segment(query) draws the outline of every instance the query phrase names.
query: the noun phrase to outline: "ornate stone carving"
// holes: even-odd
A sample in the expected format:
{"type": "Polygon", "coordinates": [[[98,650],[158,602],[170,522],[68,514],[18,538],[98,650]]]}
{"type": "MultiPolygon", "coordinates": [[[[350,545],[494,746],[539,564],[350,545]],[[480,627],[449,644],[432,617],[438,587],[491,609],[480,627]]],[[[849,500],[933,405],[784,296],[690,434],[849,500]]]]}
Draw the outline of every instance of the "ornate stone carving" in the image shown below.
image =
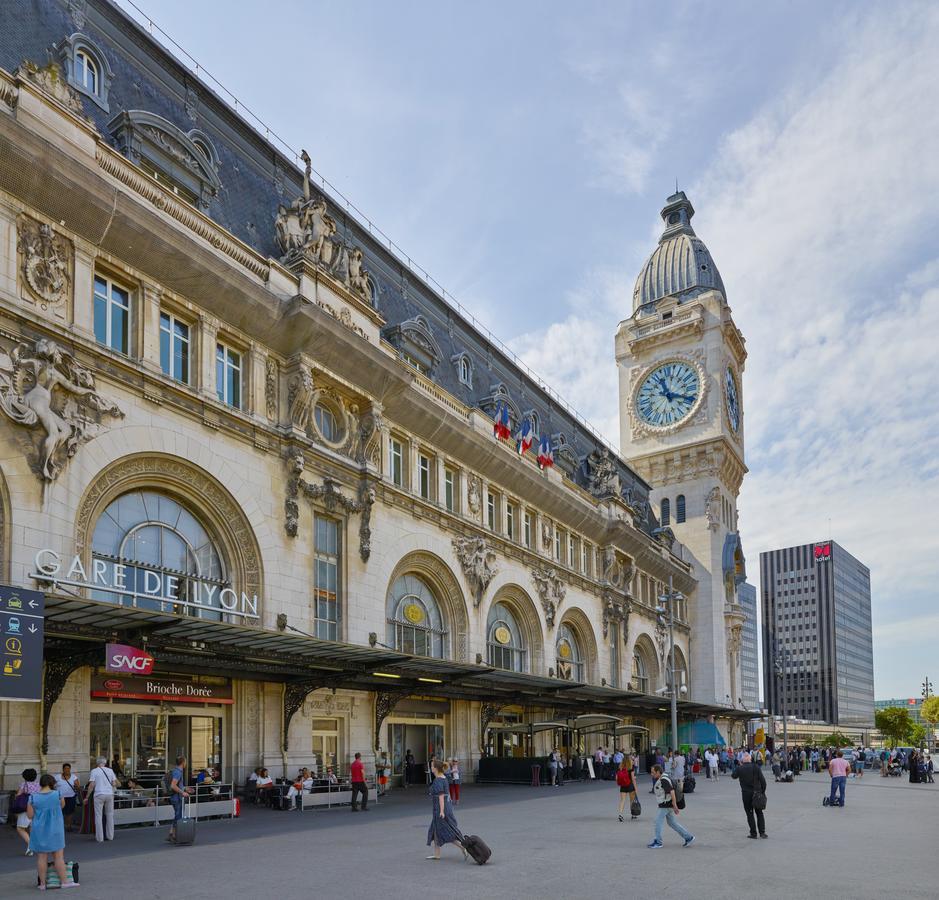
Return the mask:
{"type": "Polygon", "coordinates": [[[491,722],[499,713],[503,707],[503,704],[483,702],[480,707],[480,751],[485,753],[486,747],[486,732],[491,722]]]}
{"type": "Polygon", "coordinates": [[[358,426],[358,434],[356,460],[360,465],[372,464],[376,467],[380,467],[381,438],[383,423],[380,404],[374,403],[371,408],[360,416],[358,426]]]}
{"type": "Polygon", "coordinates": [[[461,565],[465,577],[474,595],[474,605],[478,607],[487,587],[498,570],[495,565],[496,555],[495,551],[487,545],[485,538],[481,537],[462,537],[453,539],[452,543],[456,555],[461,565]]]}
{"type": "Polygon", "coordinates": [[[106,469],[87,490],[81,501],[76,521],[76,548],[78,553],[85,553],[94,519],[101,510],[101,503],[136,486],[155,483],[168,484],[185,494],[199,498],[200,507],[212,513],[212,517],[225,539],[232,565],[240,560],[245,594],[261,596],[263,592],[261,566],[253,531],[240,506],[219,483],[185,459],[148,454],[127,458],[106,469]]]}
{"type": "Polygon", "coordinates": [[[380,737],[381,727],[384,721],[400,701],[410,695],[411,691],[408,687],[394,691],[377,691],[375,698],[375,717],[374,750],[378,750],[380,746],[380,737]]]}
{"type": "Polygon", "coordinates": [[[716,531],[720,526],[720,505],[721,493],[719,488],[715,486],[707,496],[705,506],[705,514],[709,530],[716,531]]]}
{"type": "Polygon", "coordinates": [[[288,387],[288,414],[291,425],[305,433],[308,431],[313,409],[313,403],[315,394],[312,373],[308,367],[302,367],[299,372],[291,378],[288,387]]]}
{"type": "Polygon", "coordinates": [[[470,476],[468,482],[467,501],[469,509],[472,515],[477,516],[481,510],[481,480],[476,476],[470,476]]]}
{"type": "Polygon", "coordinates": [[[351,247],[336,236],[337,228],[335,220],[329,215],[326,200],[322,197],[312,197],[310,189],[311,159],[305,150],[300,154],[305,166],[302,197],[295,200],[288,207],[280,204],[275,221],[278,242],[284,255],[281,260],[288,268],[305,260],[321,268],[368,304],[372,306],[373,281],[364,267],[362,250],[357,247],[351,247]]]}
{"type": "Polygon", "coordinates": [[[601,447],[590,454],[587,459],[587,464],[590,492],[599,499],[619,495],[621,488],[620,479],[615,462],[606,447],[601,447]]]}
{"type": "Polygon", "coordinates": [[[315,303],[331,316],[366,341],[370,340],[368,333],[354,321],[350,310],[344,306],[338,311],[331,305],[321,299],[317,298],[315,303]]]}
{"type": "Polygon", "coordinates": [[[70,241],[54,232],[49,225],[21,216],[18,221],[18,248],[20,252],[23,278],[29,294],[38,301],[42,309],[58,306],[69,298],[72,263],[72,246],[70,241]]]}
{"type": "Polygon", "coordinates": [[[289,747],[288,735],[290,723],[293,717],[302,707],[306,699],[310,693],[321,688],[340,686],[343,680],[341,676],[320,675],[316,677],[294,682],[285,682],[282,699],[282,737],[281,746],[282,752],[286,752],[289,747]]]}
{"type": "Polygon", "coordinates": [[[631,562],[621,562],[612,546],[606,546],[603,551],[601,582],[609,585],[616,590],[629,594],[633,578],[635,574],[635,568],[631,562]]]}
{"type": "Polygon", "coordinates": [[[553,629],[557,610],[563,601],[566,594],[566,586],[558,572],[552,567],[545,566],[533,569],[531,574],[537,590],[545,616],[546,624],[553,629]]]}
{"type": "Polygon", "coordinates": [[[78,365],[72,356],[62,350],[53,341],[42,338],[33,345],[19,344],[9,355],[0,349],[0,409],[15,423],[32,428],[38,427],[44,434],[40,441],[38,460],[32,467],[43,481],[55,481],[66,461],[74,455],[81,444],[94,438],[101,430],[103,417],[123,418],[124,412],[96,392],[94,376],[91,371],[78,365]]]}
{"type": "Polygon", "coordinates": [[[659,617],[656,624],[655,631],[655,639],[661,664],[664,668],[668,642],[668,629],[663,618],[659,617]]]}
{"type": "Polygon", "coordinates": [[[77,649],[63,655],[47,657],[45,661],[43,684],[42,717],[42,730],[40,748],[43,755],[48,754],[48,725],[52,710],[72,673],[82,667],[100,664],[100,650],[85,650],[77,649]]]}
{"type": "Polygon", "coordinates": [[[272,357],[268,356],[266,360],[265,369],[265,396],[267,417],[272,421],[277,421],[278,415],[278,402],[279,396],[278,385],[279,383],[277,362],[272,357]]]}
{"type": "Polygon", "coordinates": [[[542,549],[545,551],[550,551],[552,538],[552,527],[549,521],[542,519],[541,526],[541,537],[542,549]]]}
{"type": "Polygon", "coordinates": [[[359,535],[360,543],[359,547],[360,557],[364,563],[368,562],[371,551],[371,534],[370,523],[371,509],[376,499],[375,488],[364,478],[360,483],[358,493],[358,502],[361,509],[359,535]]]}
{"type": "Polygon", "coordinates": [[[442,351],[434,336],[428,320],[423,315],[417,315],[412,318],[383,330],[384,337],[397,349],[399,353],[417,361],[427,371],[433,371],[442,358],[442,351]]]}
{"type": "Polygon", "coordinates": [[[51,62],[41,68],[31,61],[25,59],[15,73],[38,87],[45,92],[75,115],[84,118],[84,110],[78,94],[67,82],[64,78],[61,70],[57,63],[51,62]]]}

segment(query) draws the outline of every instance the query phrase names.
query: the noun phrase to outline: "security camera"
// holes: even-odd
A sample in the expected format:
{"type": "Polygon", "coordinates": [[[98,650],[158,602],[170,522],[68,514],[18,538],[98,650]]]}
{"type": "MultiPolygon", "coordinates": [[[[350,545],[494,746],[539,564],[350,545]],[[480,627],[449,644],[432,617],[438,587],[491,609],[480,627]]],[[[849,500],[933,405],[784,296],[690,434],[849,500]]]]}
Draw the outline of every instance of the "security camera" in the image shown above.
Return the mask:
{"type": "Polygon", "coordinates": [[[679,690],[682,695],[687,695],[688,691],[688,689],[686,685],[681,685],[679,690]]]}

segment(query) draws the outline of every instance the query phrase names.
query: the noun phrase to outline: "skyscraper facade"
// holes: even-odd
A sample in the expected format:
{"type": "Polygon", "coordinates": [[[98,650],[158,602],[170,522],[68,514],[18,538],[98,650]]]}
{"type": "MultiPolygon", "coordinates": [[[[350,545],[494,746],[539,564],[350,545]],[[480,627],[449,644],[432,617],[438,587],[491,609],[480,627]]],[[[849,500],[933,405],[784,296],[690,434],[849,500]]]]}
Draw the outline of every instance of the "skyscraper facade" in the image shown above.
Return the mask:
{"type": "Polygon", "coordinates": [[[760,553],[760,566],[763,621],[764,698],[770,712],[836,724],[862,724],[872,722],[874,708],[870,576],[869,569],[835,542],[829,540],[760,553]]]}
{"type": "Polygon", "coordinates": [[[738,586],[738,600],[746,615],[746,619],[743,627],[740,651],[741,685],[740,701],[746,709],[759,709],[759,673],[758,650],[759,637],[757,619],[757,598],[756,587],[745,581],[738,586]]]}

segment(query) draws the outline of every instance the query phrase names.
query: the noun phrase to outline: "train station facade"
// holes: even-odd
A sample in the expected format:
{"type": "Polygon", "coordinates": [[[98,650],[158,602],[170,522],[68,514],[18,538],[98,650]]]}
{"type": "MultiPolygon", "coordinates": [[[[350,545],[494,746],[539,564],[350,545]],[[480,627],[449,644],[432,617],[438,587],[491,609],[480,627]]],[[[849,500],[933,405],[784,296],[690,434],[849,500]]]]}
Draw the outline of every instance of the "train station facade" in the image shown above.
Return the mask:
{"type": "MultiPolygon", "coordinates": [[[[179,752],[239,783],[259,764],[286,775],[302,765],[347,767],[351,754],[386,752],[400,777],[406,751],[455,755],[470,769],[484,752],[507,757],[543,753],[566,733],[546,730],[529,740],[513,726],[599,714],[613,717],[642,748],[666,735],[670,680],[682,687],[681,721],[711,718],[734,741],[747,715],[728,697],[696,691],[694,623],[699,581],[695,562],[660,520],[650,486],[493,340],[478,330],[310,178],[310,169],[280,152],[112,4],[47,1],[0,38],[0,582],[45,593],[44,677],[40,702],[0,702],[0,777],[9,788],[27,766],[86,768],[97,755],[120,756],[129,775],[154,775],[179,752]],[[669,583],[685,597],[675,602],[674,656],[656,604],[669,583]],[[119,674],[105,657],[114,646],[127,648],[119,674]],[[495,438],[493,422],[507,424],[509,440],[495,438]]],[[[717,665],[740,667],[731,646],[717,665]]]]}

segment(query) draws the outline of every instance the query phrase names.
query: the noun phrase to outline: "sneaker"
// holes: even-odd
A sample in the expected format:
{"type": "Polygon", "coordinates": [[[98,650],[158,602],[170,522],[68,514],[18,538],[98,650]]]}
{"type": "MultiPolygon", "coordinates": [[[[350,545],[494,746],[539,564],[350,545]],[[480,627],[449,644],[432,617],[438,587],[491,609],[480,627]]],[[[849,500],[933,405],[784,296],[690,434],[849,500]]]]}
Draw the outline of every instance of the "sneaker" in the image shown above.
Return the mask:
{"type": "Polygon", "coordinates": [[[621,813],[618,817],[618,819],[620,823],[624,822],[624,817],[621,813]]]}
{"type": "Polygon", "coordinates": [[[767,839],[768,837],[768,835],[764,832],[765,833],[762,833],[758,836],[762,839],[767,839]]]}
{"type": "Polygon", "coordinates": [[[687,839],[683,842],[683,847],[687,847],[691,845],[695,841],[696,837],[692,835],[687,839]]]}
{"type": "Polygon", "coordinates": [[[646,846],[649,849],[659,849],[663,847],[663,843],[660,841],[654,840],[646,846]]]}

